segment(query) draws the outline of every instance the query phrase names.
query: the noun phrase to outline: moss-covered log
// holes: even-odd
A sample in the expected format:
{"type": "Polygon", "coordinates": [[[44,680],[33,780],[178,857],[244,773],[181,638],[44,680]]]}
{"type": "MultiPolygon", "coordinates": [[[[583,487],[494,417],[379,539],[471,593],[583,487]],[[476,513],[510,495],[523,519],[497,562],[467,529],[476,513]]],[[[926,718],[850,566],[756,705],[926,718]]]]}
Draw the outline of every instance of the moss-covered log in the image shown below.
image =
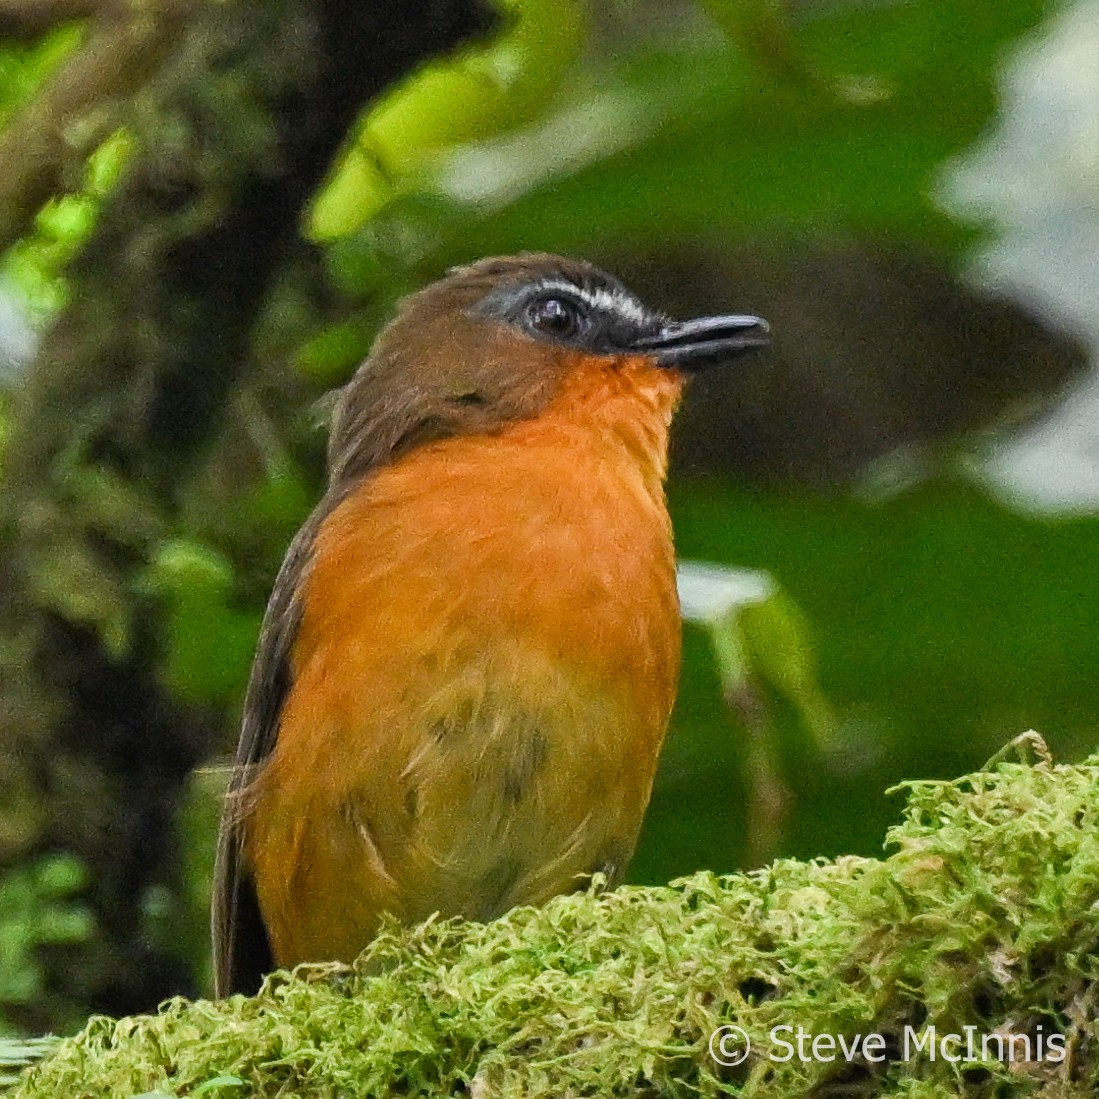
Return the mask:
{"type": "Polygon", "coordinates": [[[1099,1009],[1099,763],[1099,758],[1077,767],[1010,763],[951,782],[911,783],[905,820],[888,835],[889,856],[880,860],[850,857],[831,862],[780,861],[754,873],[723,878],[701,873],[667,888],[636,888],[559,898],[542,909],[519,909],[493,924],[439,923],[385,933],[352,968],[320,968],[273,976],[259,997],[222,1002],[171,1000],[156,1016],[95,1020],[28,1074],[15,1094],[24,1099],[138,1094],[155,1089],[157,1095],[356,1096],[758,1096],[1093,1096],[1099,1086],[1099,1009]],[[712,1039],[719,1028],[736,1025],[751,1037],[751,1053],[737,1066],[738,1044],[712,1039]],[[797,1054],[798,1027],[806,1036],[807,1060],[797,1054]],[[848,1061],[840,1040],[858,1052],[848,1061]]]}

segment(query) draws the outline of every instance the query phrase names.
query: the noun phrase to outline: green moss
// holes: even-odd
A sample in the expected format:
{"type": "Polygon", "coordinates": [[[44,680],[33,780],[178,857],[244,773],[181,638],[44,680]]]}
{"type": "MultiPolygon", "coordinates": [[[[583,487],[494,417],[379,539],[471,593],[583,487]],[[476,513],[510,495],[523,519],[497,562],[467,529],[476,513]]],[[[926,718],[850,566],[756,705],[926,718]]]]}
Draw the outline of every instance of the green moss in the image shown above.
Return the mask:
{"type": "Polygon", "coordinates": [[[332,1096],[783,1096],[854,1094],[928,1099],[941,1096],[1092,1096],[1099,1081],[1095,980],[1099,957],[1099,762],[1073,767],[1008,762],[956,781],[912,783],[904,821],[888,835],[889,858],[808,862],[782,861],[750,874],[719,878],[704,872],[665,888],[630,888],[558,898],[541,910],[521,909],[490,925],[450,922],[386,931],[353,968],[317,967],[273,976],[260,996],[221,1003],[170,1001],[156,1016],[93,1021],[26,1076],[17,1096],[185,1095],[332,1096]],[[932,1024],[940,1035],[969,1027],[1007,1040],[1065,1035],[1065,1059],[1030,1057],[953,1063],[926,1053],[899,1057],[906,1026],[921,1034],[932,1024]],[[880,1063],[774,1061],[784,1050],[769,1032],[783,1024],[820,1035],[884,1034],[890,1054],[880,1063]],[[744,1065],[722,1068],[707,1049],[714,1028],[729,1022],[740,1025],[752,1038],[754,1052],[744,1065]]]}

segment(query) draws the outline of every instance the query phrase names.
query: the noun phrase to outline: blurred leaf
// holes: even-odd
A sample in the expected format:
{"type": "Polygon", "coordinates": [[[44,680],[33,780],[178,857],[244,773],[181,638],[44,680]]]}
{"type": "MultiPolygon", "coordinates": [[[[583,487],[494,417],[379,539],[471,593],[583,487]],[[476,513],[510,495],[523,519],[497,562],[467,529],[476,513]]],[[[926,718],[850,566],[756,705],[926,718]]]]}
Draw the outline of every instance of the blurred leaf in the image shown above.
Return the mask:
{"type": "Polygon", "coordinates": [[[755,673],[791,703],[821,751],[828,751],[835,746],[836,719],[819,685],[819,669],[809,623],[789,595],[776,586],[768,597],[745,605],[739,617],[739,627],[755,673]]]}
{"type": "Polygon", "coordinates": [[[30,1038],[0,1038],[0,1088],[14,1087],[18,1081],[21,1070],[48,1055],[57,1045],[60,1039],[53,1037],[35,1037],[30,1038]]]}
{"type": "Polygon", "coordinates": [[[725,700],[747,737],[745,763],[748,797],[745,846],[748,858],[754,865],[776,851],[791,798],[781,772],[780,747],[764,688],[769,685],[788,700],[821,751],[831,744],[835,720],[817,682],[817,668],[807,625],[792,601],[767,573],[681,560],[678,570],[679,593],[685,620],[703,626],[709,633],[725,700]]]}
{"type": "Polygon", "coordinates": [[[38,864],[34,871],[38,888],[45,897],[62,897],[83,888],[87,881],[87,874],[82,862],[71,854],[58,853],[38,864]]]}
{"type": "MultiPolygon", "coordinates": [[[[715,247],[739,242],[751,233],[848,234],[957,248],[973,235],[938,210],[927,195],[939,164],[979,136],[993,111],[993,67],[1006,41],[1032,26],[1049,6],[1038,1],[975,7],[960,0],[932,0],[916,5],[838,6],[806,16],[795,26],[796,46],[815,70],[835,77],[823,85],[785,78],[729,44],[693,34],[682,40],[663,39],[605,63],[590,102],[615,94],[661,123],[651,132],[637,126],[632,143],[591,162],[581,155],[574,171],[567,170],[571,153],[551,120],[510,154],[498,157],[497,173],[509,189],[507,206],[486,199],[455,227],[447,252],[464,256],[526,248],[585,253],[652,247],[659,241],[697,238],[715,247]],[[834,83],[846,74],[869,94],[837,95],[834,83]],[[517,191],[509,172],[531,180],[525,193],[517,191]],[[563,166],[548,175],[529,174],[543,164],[563,166]]],[[[448,187],[461,187],[451,176],[443,176],[448,187]]]]}
{"type": "Polygon", "coordinates": [[[83,36],[83,28],[74,23],[49,32],[41,41],[29,46],[10,42],[0,42],[0,124],[4,123],[12,113],[22,107],[33,95],[45,77],[51,73],[80,42],[83,36]]]}
{"type": "Polygon", "coordinates": [[[40,973],[34,954],[40,945],[81,941],[94,934],[95,926],[90,910],[75,899],[87,880],[83,867],[73,855],[55,853],[8,871],[0,880],[0,1004],[21,1004],[31,1002],[40,992],[40,973]]]}
{"type": "Polygon", "coordinates": [[[66,621],[96,630],[109,654],[118,659],[128,650],[132,635],[131,609],[124,591],[104,576],[98,561],[87,544],[72,542],[64,551],[38,557],[28,573],[31,589],[43,606],[55,611],[66,621]]]}
{"type": "Polygon", "coordinates": [[[155,554],[143,580],[143,589],[161,600],[165,608],[164,631],[165,643],[164,678],[170,689],[184,701],[222,703],[233,700],[243,688],[259,632],[260,614],[237,609],[232,603],[233,569],[227,558],[209,546],[182,538],[165,542],[155,554]]]}
{"type": "Polygon", "coordinates": [[[16,243],[2,258],[0,273],[17,292],[23,305],[38,323],[42,324],[64,306],[68,299],[64,275],[65,268],[88,238],[95,226],[101,204],[115,185],[131,152],[132,140],[125,131],[118,131],[100,145],[86,161],[82,189],[72,193],[55,195],[39,212],[35,220],[35,232],[16,243]]]}
{"type": "Polygon", "coordinates": [[[360,318],[326,327],[306,343],[297,353],[296,364],[303,372],[320,383],[330,386],[340,383],[346,378],[351,368],[368,355],[373,338],[373,332],[360,318]]]}
{"type": "Polygon", "coordinates": [[[99,198],[106,196],[116,184],[133,150],[133,139],[127,131],[119,130],[99,146],[89,159],[87,167],[87,189],[90,195],[99,198]]]}
{"type": "Polygon", "coordinates": [[[575,0],[559,0],[551,5],[539,0],[508,0],[499,4],[510,26],[489,46],[429,65],[382,99],[366,116],[357,139],[315,204],[310,230],[314,238],[328,239],[346,234],[376,215],[389,201],[416,183],[438,149],[485,137],[537,117],[584,42],[585,5],[575,0]]]}
{"type": "MultiPolygon", "coordinates": [[[[764,495],[708,479],[704,484],[672,483],[671,496],[679,549],[685,555],[768,569],[812,624],[821,689],[839,716],[833,755],[814,760],[797,741],[797,715],[776,713],[783,746],[783,768],[798,803],[789,820],[782,853],[801,856],[848,851],[863,853],[894,810],[879,793],[903,775],[945,775],[972,769],[1016,732],[1033,727],[1047,737],[1059,758],[1080,758],[1099,743],[1099,686],[1092,671],[1099,661],[1099,571],[1094,568],[1099,519],[1085,516],[1053,523],[1014,514],[968,483],[933,482],[890,500],[867,501],[793,493],[764,495]]],[[[743,788],[729,777],[742,769],[745,744],[729,743],[728,727],[714,716],[721,688],[693,662],[703,658],[690,636],[684,686],[652,808],[659,822],[676,813],[676,836],[694,830],[707,839],[684,843],[685,863],[654,849],[651,864],[673,873],[743,859],[743,788]]]]}
{"type": "Polygon", "coordinates": [[[688,622],[705,627],[709,633],[725,696],[733,703],[761,680],[776,689],[791,703],[821,750],[828,750],[834,743],[835,719],[818,683],[819,672],[809,624],[792,600],[767,572],[692,561],[679,561],[678,584],[683,616],[688,622]]]}
{"type": "Polygon", "coordinates": [[[237,505],[239,521],[261,525],[277,543],[288,543],[315,502],[313,486],[299,467],[279,456],[268,465],[264,479],[237,505]]]}

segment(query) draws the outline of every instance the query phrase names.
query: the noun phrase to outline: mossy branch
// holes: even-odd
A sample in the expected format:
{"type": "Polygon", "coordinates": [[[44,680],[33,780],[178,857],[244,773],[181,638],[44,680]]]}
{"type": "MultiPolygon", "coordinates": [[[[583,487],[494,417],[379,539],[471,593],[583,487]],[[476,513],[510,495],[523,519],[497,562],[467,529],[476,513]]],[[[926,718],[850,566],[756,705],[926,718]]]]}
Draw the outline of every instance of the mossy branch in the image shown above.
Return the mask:
{"type": "Polygon", "coordinates": [[[1098,1085],[1096,979],[1099,968],[1099,756],[1078,767],[1006,762],[956,781],[910,783],[904,821],[887,836],[888,858],[801,862],[784,859],[756,872],[722,878],[703,872],[666,888],[627,888],[558,898],[543,909],[519,909],[488,926],[457,921],[386,931],[353,967],[315,967],[273,976],[259,996],[222,1002],[171,1000],[154,1016],[115,1020],[99,1017],[26,1075],[15,1093],[21,1099],[136,1094],[156,1089],[156,1095],[585,1096],[948,1096],[1091,1096],[1098,1085]],[[882,1034],[881,1057],[787,1059],[775,1026],[844,1038],[882,1034]],[[711,1035],[734,1023],[751,1036],[753,1051],[741,1065],[723,1067],[711,1053],[711,1035]],[[950,1060],[945,1054],[966,1054],[966,1033],[975,1037],[977,1058],[950,1060]],[[961,1034],[964,1043],[941,1046],[947,1033],[961,1034]]]}

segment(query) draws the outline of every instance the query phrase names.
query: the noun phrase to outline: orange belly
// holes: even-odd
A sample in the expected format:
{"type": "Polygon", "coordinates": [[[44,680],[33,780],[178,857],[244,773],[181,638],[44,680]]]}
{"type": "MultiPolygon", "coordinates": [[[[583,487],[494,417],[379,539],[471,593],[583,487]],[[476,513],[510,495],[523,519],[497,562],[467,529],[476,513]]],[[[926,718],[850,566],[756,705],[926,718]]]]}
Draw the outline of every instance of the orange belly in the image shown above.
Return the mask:
{"type": "Polygon", "coordinates": [[[619,877],[636,842],[676,688],[680,638],[671,537],[661,486],[667,422],[679,387],[666,377],[619,375],[588,381],[619,386],[612,394],[568,393],[559,414],[513,425],[501,435],[432,443],[374,474],[332,511],[319,530],[303,585],[302,621],[293,652],[293,684],[282,713],[275,750],[248,792],[245,849],[277,964],[355,956],[374,935],[383,911],[410,923],[437,912],[480,919],[578,887],[596,870],[619,877]],[[652,413],[633,432],[622,429],[636,411],[640,384],[652,413]]]}

